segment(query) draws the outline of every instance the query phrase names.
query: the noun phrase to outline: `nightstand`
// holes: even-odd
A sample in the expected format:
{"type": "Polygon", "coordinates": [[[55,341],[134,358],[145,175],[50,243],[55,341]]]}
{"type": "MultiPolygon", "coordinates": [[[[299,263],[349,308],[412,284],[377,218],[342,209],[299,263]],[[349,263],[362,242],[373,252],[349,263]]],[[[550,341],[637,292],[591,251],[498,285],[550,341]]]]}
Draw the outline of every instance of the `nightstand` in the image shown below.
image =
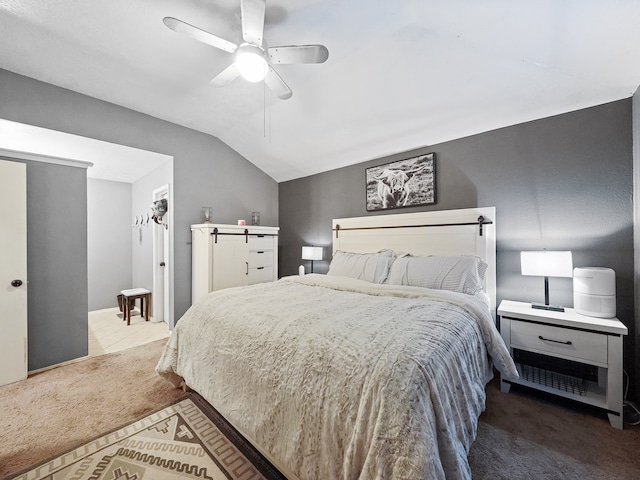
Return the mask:
{"type": "Polygon", "coordinates": [[[562,312],[535,309],[528,303],[503,300],[498,308],[501,335],[517,366],[520,378],[514,381],[501,378],[501,391],[508,392],[511,384],[519,384],[571,399],[606,410],[612,427],[623,429],[623,336],[628,334],[627,327],[616,318],[604,319],[581,315],[569,308],[562,312]]]}

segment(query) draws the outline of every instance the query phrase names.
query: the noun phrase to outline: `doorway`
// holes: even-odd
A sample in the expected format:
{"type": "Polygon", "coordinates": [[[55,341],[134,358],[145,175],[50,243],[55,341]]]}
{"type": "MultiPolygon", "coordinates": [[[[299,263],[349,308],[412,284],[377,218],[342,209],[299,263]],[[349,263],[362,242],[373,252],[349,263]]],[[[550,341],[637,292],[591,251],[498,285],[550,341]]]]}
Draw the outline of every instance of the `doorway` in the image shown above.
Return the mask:
{"type": "Polygon", "coordinates": [[[172,236],[172,222],[173,214],[171,192],[172,161],[133,183],[88,179],[89,240],[89,355],[93,356],[143,344],[168,334],[172,318],[172,236]],[[123,322],[123,313],[116,302],[116,298],[120,291],[132,288],[145,288],[153,293],[150,311],[151,321],[146,323],[140,316],[140,303],[136,302],[130,326],[123,322]],[[161,226],[153,221],[153,202],[158,199],[167,199],[168,211],[161,226]]]}
{"type": "MultiPolygon", "coordinates": [[[[0,155],[7,155],[12,158],[52,164],[87,168],[86,176],[90,178],[132,184],[143,183],[146,190],[138,203],[121,212],[120,218],[126,221],[126,230],[121,233],[131,245],[131,221],[133,208],[138,212],[148,212],[150,192],[159,185],[173,184],[173,157],[158,153],[16,122],[0,119],[0,155]]],[[[98,308],[104,308],[116,305],[116,296],[122,289],[131,288],[133,282],[140,282],[139,286],[152,289],[152,250],[150,241],[148,245],[141,249],[142,255],[128,257],[128,269],[135,261],[137,271],[143,271],[145,278],[135,278],[130,272],[124,281],[118,281],[116,286],[110,287],[104,283],[107,268],[114,269],[113,264],[94,269],[100,277],[97,291],[106,293],[110,303],[98,308]]],[[[96,215],[108,229],[103,238],[112,238],[119,235],[114,231],[113,224],[105,219],[105,213],[110,211],[112,201],[116,196],[108,196],[105,208],[96,215]]],[[[173,290],[173,269],[170,263],[169,276],[169,327],[173,322],[172,314],[173,290]]],[[[42,350],[45,361],[40,362],[44,368],[59,362],[49,359],[49,344],[36,346],[42,350]]],[[[170,241],[170,260],[174,259],[170,241]]],[[[173,238],[172,228],[169,228],[169,239],[173,238]]],[[[68,342],[75,348],[78,342],[68,342]]],[[[56,329],[55,334],[65,335],[56,329]]],[[[35,332],[29,331],[30,338],[35,332]]],[[[87,335],[83,331],[81,337],[87,335]]]]}

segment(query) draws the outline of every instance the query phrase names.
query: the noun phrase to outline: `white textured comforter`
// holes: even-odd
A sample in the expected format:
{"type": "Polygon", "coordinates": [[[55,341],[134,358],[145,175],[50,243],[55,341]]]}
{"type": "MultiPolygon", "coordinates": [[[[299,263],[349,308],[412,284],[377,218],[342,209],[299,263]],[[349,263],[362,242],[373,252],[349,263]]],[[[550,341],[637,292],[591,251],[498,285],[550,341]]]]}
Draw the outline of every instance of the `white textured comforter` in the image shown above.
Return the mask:
{"type": "Polygon", "coordinates": [[[311,275],[284,278],[276,282],[213,292],[193,306],[177,324],[156,370],[170,381],[180,377],[224,415],[233,425],[303,479],[412,479],[471,478],[466,453],[476,434],[477,420],[485,404],[485,385],[492,375],[490,356],[498,369],[506,375],[517,376],[516,370],[484,304],[468,295],[419,288],[376,285],[344,277],[311,275]]]}

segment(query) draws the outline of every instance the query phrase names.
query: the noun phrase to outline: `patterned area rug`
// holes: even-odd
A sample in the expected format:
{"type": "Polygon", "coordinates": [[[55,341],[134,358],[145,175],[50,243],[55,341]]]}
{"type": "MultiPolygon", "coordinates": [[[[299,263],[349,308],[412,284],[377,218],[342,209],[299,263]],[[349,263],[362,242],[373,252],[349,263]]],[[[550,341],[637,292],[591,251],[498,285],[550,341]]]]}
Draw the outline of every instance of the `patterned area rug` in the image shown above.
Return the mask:
{"type": "Polygon", "coordinates": [[[88,479],[95,480],[169,480],[178,479],[245,480],[287,480],[284,476],[266,459],[249,444],[223,417],[196,394],[192,393],[162,410],[87,443],[71,451],[10,478],[36,480],[88,479]]]}

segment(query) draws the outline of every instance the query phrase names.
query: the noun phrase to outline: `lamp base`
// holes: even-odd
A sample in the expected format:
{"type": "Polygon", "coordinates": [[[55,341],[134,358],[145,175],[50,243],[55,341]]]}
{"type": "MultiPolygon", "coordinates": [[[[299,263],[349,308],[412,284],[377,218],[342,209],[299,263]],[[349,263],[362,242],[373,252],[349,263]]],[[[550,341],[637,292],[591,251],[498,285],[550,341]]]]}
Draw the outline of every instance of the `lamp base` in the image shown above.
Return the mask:
{"type": "Polygon", "coordinates": [[[561,306],[544,304],[536,303],[532,303],[531,305],[533,309],[538,309],[550,311],[564,312],[565,308],[561,306]]]}

